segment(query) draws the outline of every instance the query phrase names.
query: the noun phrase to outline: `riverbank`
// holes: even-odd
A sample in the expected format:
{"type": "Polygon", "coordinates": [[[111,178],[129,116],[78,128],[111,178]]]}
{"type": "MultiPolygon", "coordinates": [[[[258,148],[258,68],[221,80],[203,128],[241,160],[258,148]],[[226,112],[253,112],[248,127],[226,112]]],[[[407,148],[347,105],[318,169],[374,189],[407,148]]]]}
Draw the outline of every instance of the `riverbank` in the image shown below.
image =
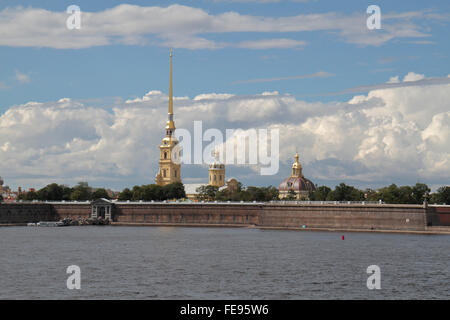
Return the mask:
{"type": "MultiPolygon", "coordinates": [[[[307,227],[303,228],[291,227],[275,227],[251,225],[221,224],[203,224],[187,223],[183,224],[177,223],[135,223],[113,222],[112,221],[111,226],[146,227],[184,227],[207,228],[245,228],[267,230],[303,231],[316,232],[328,232],[351,233],[383,233],[429,235],[450,235],[450,227],[427,227],[427,230],[418,231],[416,230],[384,230],[380,229],[376,230],[340,228],[311,228],[307,227]]],[[[27,224],[21,223],[13,223],[11,224],[0,224],[0,227],[8,227],[27,226],[27,224]]]]}
{"type": "Polygon", "coordinates": [[[315,228],[279,227],[275,227],[252,225],[220,224],[200,224],[188,223],[184,224],[176,223],[134,223],[112,222],[111,226],[132,226],[141,227],[145,226],[152,227],[203,227],[226,228],[248,228],[266,230],[285,230],[289,231],[334,232],[343,232],[348,233],[352,232],[363,233],[385,233],[429,235],[450,235],[450,227],[429,227],[425,230],[420,231],[414,230],[376,230],[360,229],[338,228],[315,228]]]}

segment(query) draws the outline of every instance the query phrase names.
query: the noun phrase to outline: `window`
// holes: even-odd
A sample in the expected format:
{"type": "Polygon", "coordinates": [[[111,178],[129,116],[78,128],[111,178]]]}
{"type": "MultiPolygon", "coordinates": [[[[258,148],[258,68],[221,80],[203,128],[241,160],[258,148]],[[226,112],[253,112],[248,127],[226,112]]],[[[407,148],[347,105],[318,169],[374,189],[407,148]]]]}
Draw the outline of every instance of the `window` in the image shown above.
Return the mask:
{"type": "Polygon", "coordinates": [[[177,170],[175,168],[174,172],[174,176],[176,179],[177,175],[177,170]]]}
{"type": "Polygon", "coordinates": [[[163,169],[163,177],[166,177],[166,169],[163,169]]]}
{"type": "Polygon", "coordinates": [[[214,181],[216,181],[216,175],[214,175],[214,181]]]}
{"type": "Polygon", "coordinates": [[[167,152],[164,152],[164,159],[167,159],[167,152]]]}
{"type": "Polygon", "coordinates": [[[222,181],[222,175],[220,175],[219,178],[220,181],[222,181]]]}

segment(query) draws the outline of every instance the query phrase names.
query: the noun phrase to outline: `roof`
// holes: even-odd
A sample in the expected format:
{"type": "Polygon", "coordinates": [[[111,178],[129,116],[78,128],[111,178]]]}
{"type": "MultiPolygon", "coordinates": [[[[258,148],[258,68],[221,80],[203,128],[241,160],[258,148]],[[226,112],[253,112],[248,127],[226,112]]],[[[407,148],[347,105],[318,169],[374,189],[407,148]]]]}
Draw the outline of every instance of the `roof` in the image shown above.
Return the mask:
{"type": "Polygon", "coordinates": [[[198,183],[196,184],[184,184],[185,193],[188,194],[197,194],[199,193],[195,190],[200,187],[209,184],[207,183],[202,183],[198,184],[198,183]]]}
{"type": "Polygon", "coordinates": [[[299,177],[291,176],[282,181],[279,186],[279,191],[288,191],[292,189],[292,190],[297,191],[313,191],[316,189],[313,183],[308,179],[304,177],[299,177]]]}

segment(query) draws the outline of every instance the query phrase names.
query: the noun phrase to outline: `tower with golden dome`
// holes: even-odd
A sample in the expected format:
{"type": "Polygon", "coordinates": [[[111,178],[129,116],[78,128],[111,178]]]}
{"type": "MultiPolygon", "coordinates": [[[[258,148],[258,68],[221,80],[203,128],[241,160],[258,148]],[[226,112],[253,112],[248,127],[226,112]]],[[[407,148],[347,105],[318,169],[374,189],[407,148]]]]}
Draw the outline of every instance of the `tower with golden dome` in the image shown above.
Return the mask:
{"type": "Polygon", "coordinates": [[[315,186],[313,182],[303,176],[302,167],[301,163],[299,161],[299,155],[297,152],[295,156],[295,161],[292,166],[291,176],[283,180],[279,186],[279,196],[281,200],[289,196],[290,193],[294,192],[296,199],[301,200],[305,200],[309,199],[309,193],[315,190],[315,186]]]}
{"type": "Polygon", "coordinates": [[[180,151],[178,147],[178,141],[175,136],[175,124],[173,118],[173,95],[172,72],[172,60],[173,54],[171,48],[170,53],[170,77],[169,94],[168,117],[165,128],[165,135],[160,146],[160,151],[159,170],[155,180],[156,184],[162,186],[176,182],[181,182],[181,178],[180,151]]]}

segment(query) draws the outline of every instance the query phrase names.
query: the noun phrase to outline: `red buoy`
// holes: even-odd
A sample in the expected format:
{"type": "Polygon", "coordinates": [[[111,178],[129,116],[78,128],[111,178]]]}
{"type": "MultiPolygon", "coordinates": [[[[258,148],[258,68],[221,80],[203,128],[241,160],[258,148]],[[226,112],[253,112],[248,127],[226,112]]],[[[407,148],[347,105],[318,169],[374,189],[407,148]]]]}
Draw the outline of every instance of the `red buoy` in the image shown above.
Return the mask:
{"type": "Polygon", "coordinates": [[[345,238],[343,234],[341,238],[343,240],[345,240],[345,238]]]}

